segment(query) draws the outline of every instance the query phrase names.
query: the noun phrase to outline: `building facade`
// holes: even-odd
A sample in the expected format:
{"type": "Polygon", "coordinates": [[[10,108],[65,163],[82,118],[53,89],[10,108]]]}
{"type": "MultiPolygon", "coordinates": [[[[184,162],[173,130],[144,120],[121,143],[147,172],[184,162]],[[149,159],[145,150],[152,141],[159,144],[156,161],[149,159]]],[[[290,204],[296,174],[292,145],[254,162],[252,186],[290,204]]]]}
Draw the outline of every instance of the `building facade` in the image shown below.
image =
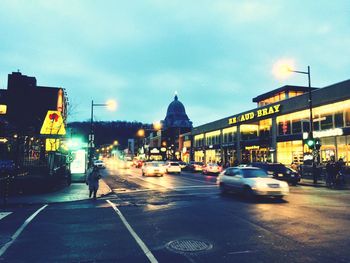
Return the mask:
{"type": "Polygon", "coordinates": [[[51,172],[56,169],[58,164],[65,164],[63,155],[58,152],[60,138],[64,137],[62,133],[58,134],[58,129],[56,133],[52,132],[54,127],[53,123],[60,123],[59,131],[64,131],[67,115],[67,97],[64,89],[57,87],[50,87],[38,86],[36,78],[23,75],[19,72],[14,72],[8,75],[8,80],[7,89],[0,90],[0,108],[7,108],[1,115],[0,132],[0,160],[9,160],[14,161],[16,167],[21,167],[24,171],[43,169],[47,172],[51,172]],[[45,121],[51,123],[49,132],[42,132],[45,121]],[[52,119],[48,120],[48,111],[52,111],[52,119]]]}
{"type": "MultiPolygon", "coordinates": [[[[210,162],[222,162],[223,164],[246,163],[258,161],[267,162],[278,162],[289,165],[293,162],[300,164],[310,157],[311,151],[303,144],[310,130],[310,116],[308,87],[285,86],[256,97],[252,101],[257,103],[257,108],[196,127],[192,131],[193,160],[197,161],[210,162]]],[[[312,87],[312,93],[314,138],[320,138],[321,144],[319,159],[321,163],[331,159],[343,158],[349,166],[350,160],[350,79],[333,85],[317,89],[312,87]]]]}

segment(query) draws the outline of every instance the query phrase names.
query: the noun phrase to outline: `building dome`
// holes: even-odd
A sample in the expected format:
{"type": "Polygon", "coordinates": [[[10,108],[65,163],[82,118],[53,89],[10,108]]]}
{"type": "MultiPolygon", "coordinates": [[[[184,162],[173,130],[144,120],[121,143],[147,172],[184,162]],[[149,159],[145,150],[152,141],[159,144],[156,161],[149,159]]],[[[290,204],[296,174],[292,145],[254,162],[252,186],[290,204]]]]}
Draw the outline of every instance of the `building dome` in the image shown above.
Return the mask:
{"type": "Polygon", "coordinates": [[[190,128],[192,127],[192,123],[189,119],[186,113],[184,105],[178,100],[178,96],[176,95],[175,95],[174,99],[175,100],[170,103],[168,107],[166,116],[164,121],[163,124],[165,128],[190,128]]]}

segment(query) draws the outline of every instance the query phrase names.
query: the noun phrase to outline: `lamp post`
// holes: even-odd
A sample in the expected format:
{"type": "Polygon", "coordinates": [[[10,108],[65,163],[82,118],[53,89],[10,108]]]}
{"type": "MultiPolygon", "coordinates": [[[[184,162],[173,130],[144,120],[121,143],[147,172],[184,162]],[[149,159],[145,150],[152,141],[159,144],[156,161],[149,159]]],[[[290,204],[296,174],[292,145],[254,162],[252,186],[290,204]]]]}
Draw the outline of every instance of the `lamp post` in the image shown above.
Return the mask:
{"type": "Polygon", "coordinates": [[[115,101],[111,100],[110,100],[105,103],[94,103],[93,99],[91,102],[91,113],[90,126],[89,145],[89,167],[91,167],[93,163],[93,158],[94,140],[94,136],[93,119],[93,115],[94,107],[108,107],[109,110],[113,110],[116,108],[116,104],[115,101]]]}
{"type": "Polygon", "coordinates": [[[310,118],[310,124],[309,139],[313,139],[313,130],[314,132],[313,123],[312,102],[312,92],[311,83],[310,70],[310,66],[307,67],[308,70],[306,71],[299,71],[293,70],[288,68],[288,71],[301,74],[305,74],[308,75],[308,83],[309,93],[308,91],[309,96],[308,100],[309,104],[310,118]]]}

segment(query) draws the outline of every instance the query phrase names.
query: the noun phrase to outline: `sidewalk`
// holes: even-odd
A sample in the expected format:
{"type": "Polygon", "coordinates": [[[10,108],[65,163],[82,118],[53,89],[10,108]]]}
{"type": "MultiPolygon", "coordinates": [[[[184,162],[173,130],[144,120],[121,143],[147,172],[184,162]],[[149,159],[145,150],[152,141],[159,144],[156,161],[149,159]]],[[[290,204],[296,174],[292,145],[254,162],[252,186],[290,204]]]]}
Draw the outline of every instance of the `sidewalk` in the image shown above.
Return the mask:
{"type": "MultiPolygon", "coordinates": [[[[74,201],[84,200],[89,199],[89,192],[88,187],[85,183],[85,179],[83,180],[83,182],[81,178],[79,182],[77,182],[72,180],[73,183],[71,185],[57,191],[49,193],[41,194],[28,195],[16,196],[9,197],[7,200],[7,205],[18,204],[41,204],[56,203],[74,201]]],[[[97,194],[98,198],[104,196],[112,192],[112,191],[102,178],[99,183],[99,189],[97,194]]],[[[3,205],[1,200],[0,204],[3,205]]]]}
{"type": "MultiPolygon", "coordinates": [[[[316,185],[313,183],[313,179],[306,178],[302,178],[300,182],[297,184],[304,186],[319,187],[328,188],[324,180],[318,180],[316,185]]],[[[337,190],[350,190],[350,186],[349,183],[347,183],[343,188],[339,189],[334,189],[337,190]]],[[[346,181],[348,182],[350,181],[346,181]]]]}

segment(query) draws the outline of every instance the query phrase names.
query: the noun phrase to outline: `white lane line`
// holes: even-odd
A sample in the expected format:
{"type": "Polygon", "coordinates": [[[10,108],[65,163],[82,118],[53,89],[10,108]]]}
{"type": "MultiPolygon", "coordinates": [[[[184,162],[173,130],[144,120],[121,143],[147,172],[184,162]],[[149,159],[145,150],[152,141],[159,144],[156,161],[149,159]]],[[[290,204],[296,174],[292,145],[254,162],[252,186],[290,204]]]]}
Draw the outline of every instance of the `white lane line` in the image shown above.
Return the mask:
{"type": "Polygon", "coordinates": [[[45,205],[39,209],[28,218],[26,220],[19,229],[15,232],[11,238],[11,241],[10,241],[3,246],[0,250],[0,257],[5,253],[7,249],[11,246],[18,237],[29,223],[44,209],[48,206],[47,204],[45,205]]]}
{"type": "Polygon", "coordinates": [[[247,250],[245,251],[241,251],[231,252],[227,253],[232,255],[233,254],[245,254],[250,253],[254,253],[257,251],[253,251],[247,250]]]}
{"type": "Polygon", "coordinates": [[[136,233],[130,225],[122,214],[120,210],[116,207],[116,205],[109,200],[106,200],[112,207],[120,218],[124,224],[136,241],[141,248],[144,253],[150,261],[152,263],[158,263],[157,259],[154,256],[145,244],[136,233]]]}
{"type": "Polygon", "coordinates": [[[0,212],[0,220],[12,213],[13,212],[0,212]]]}

